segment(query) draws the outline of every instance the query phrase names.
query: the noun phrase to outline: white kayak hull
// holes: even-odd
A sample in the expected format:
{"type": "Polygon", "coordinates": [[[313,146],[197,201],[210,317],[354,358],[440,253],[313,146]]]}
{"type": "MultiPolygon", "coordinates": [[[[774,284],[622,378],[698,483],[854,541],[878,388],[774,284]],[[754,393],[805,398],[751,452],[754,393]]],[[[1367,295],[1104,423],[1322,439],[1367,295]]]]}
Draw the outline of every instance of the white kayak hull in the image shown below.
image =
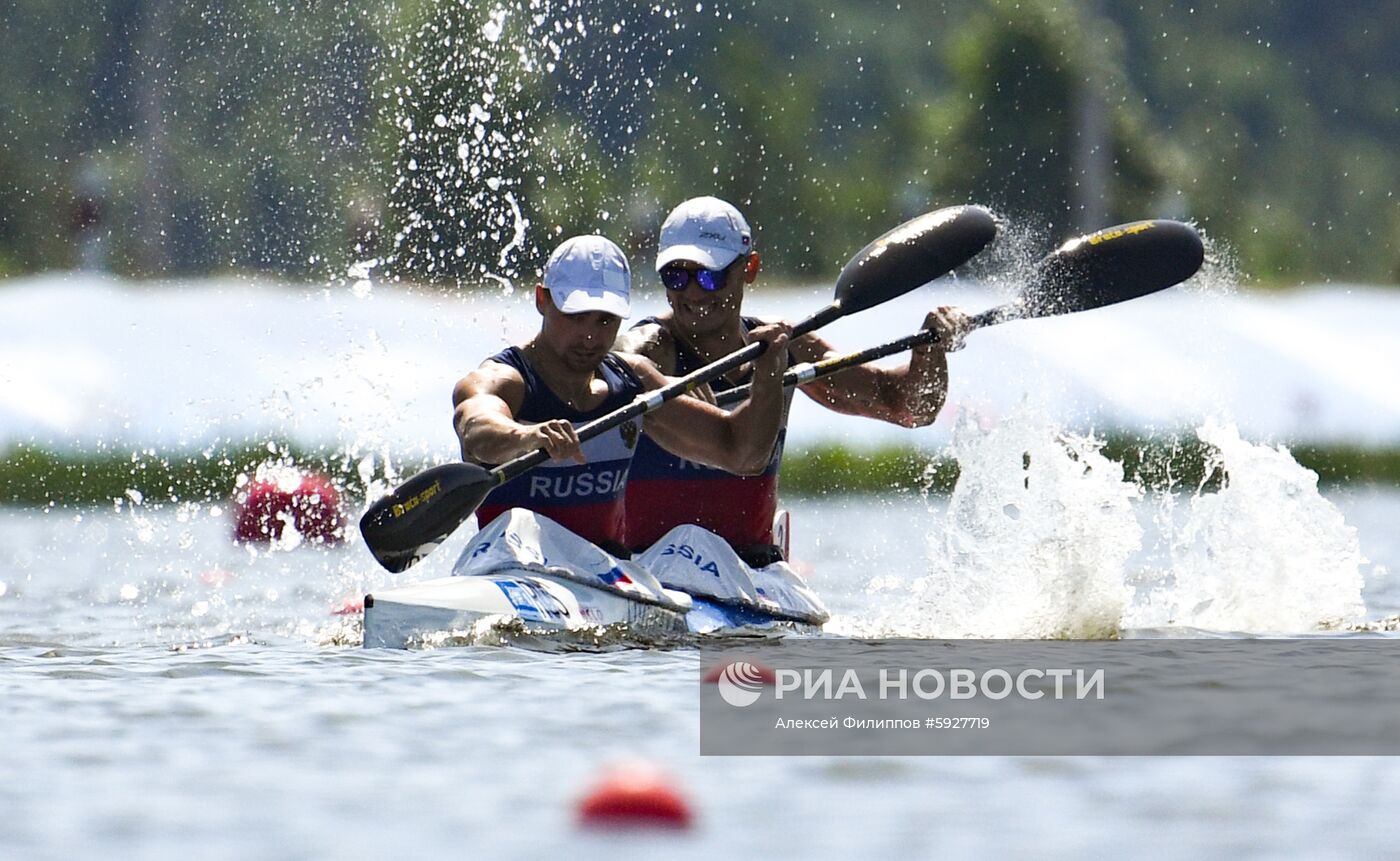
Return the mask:
{"type": "Polygon", "coordinates": [[[750,570],[719,537],[693,526],[678,527],[636,560],[619,560],[539,514],[515,509],[505,512],[481,530],[464,549],[451,576],[371,593],[364,602],[364,646],[406,648],[443,633],[473,635],[480,623],[517,622],[536,632],[578,630],[616,627],[642,643],[689,633],[715,634],[742,629],[779,627],[801,631],[817,631],[828,617],[819,600],[784,562],[750,570]]]}
{"type": "Polygon", "coordinates": [[[724,605],[704,599],[692,599],[690,611],[682,612],[557,577],[521,570],[473,576],[450,576],[372,593],[364,598],[364,647],[407,649],[436,635],[471,632],[479,623],[518,620],[532,630],[548,632],[622,625],[638,641],[653,641],[688,634],[716,634],[743,629],[778,627],[801,632],[816,632],[819,626],[777,617],[753,608],[724,605]]]}
{"type": "Polygon", "coordinates": [[[501,571],[486,575],[445,577],[366,595],[364,619],[364,646],[402,649],[435,633],[471,631],[481,620],[519,620],[534,630],[554,631],[623,624],[640,637],[661,637],[688,631],[683,612],[544,574],[525,571],[501,571]]]}

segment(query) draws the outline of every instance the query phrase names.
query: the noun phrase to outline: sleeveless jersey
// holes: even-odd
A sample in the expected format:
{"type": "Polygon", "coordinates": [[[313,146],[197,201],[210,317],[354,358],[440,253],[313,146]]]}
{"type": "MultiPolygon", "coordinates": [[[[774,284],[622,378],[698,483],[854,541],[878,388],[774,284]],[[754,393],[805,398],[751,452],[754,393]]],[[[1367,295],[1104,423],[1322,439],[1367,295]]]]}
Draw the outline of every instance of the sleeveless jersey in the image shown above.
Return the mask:
{"type": "MultiPolygon", "coordinates": [[[[635,419],[583,443],[582,448],[587,462],[581,465],[572,460],[551,460],[491,491],[477,511],[478,522],[482,527],[509,508],[522,508],[547,516],[581,537],[606,548],[620,549],[625,546],[624,489],[640,429],[635,419]]],[[[607,354],[596,373],[608,384],[608,395],[598,407],[584,413],[571,408],[549,389],[521,350],[513,345],[490,359],[517,369],[525,383],[526,394],[514,417],[520,423],[533,423],[562,418],[571,421],[576,427],[627,405],[645,388],[629,366],[615,354],[607,354]]]]}
{"type": "MultiPolygon", "coordinates": [[[[791,391],[784,394],[783,418],[774,451],[763,475],[740,476],[677,457],[643,434],[634,456],[626,491],[626,538],[629,548],[640,550],[648,547],[677,525],[694,523],[715,533],[738,549],[773,544],[772,524],[777,508],[778,483],[791,391]]],[[[706,364],[693,350],[676,340],[676,376],[687,374],[706,364]]],[[[716,393],[741,385],[722,379],[710,383],[716,393]]],[[[761,323],[758,319],[745,317],[742,321],[746,332],[761,323]]],[[[637,326],[659,322],[653,317],[640,321],[637,326]]]]}

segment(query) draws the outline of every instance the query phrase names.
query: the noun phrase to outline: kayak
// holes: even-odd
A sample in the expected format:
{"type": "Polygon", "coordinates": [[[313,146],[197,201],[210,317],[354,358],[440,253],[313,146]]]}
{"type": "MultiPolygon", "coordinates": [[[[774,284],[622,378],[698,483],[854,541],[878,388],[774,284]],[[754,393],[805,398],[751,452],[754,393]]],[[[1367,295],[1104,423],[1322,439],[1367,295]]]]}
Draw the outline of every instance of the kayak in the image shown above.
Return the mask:
{"type": "Polygon", "coordinates": [[[544,632],[618,626],[631,638],[649,642],[693,634],[722,634],[751,629],[777,628],[814,633],[830,617],[820,600],[785,561],[757,569],[745,565],[722,539],[697,526],[679,526],[633,560],[620,560],[541,515],[517,509],[503,513],[474,536],[454,565],[453,575],[366,594],[364,605],[364,647],[404,649],[438,634],[473,631],[479,624],[518,622],[533,630],[544,632]]]}

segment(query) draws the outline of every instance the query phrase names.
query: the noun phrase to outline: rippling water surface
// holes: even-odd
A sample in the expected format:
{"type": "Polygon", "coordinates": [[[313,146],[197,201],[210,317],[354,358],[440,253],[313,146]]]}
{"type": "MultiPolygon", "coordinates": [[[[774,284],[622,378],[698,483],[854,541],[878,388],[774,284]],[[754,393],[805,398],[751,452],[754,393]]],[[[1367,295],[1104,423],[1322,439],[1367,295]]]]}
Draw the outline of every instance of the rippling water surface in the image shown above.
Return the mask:
{"type": "MultiPolygon", "coordinates": [[[[189,507],[96,512],[0,512],[0,700],[6,745],[0,759],[0,856],[8,858],[125,858],[540,857],[547,852],[592,857],[944,857],[963,853],[1076,857],[1102,850],[1169,857],[1211,855],[1340,857],[1391,850],[1398,833],[1391,812],[1400,782],[1389,760],[1361,758],[699,758],[695,652],[607,648],[590,654],[481,645],[412,652],[361,650],[354,615],[334,615],[347,598],[389,582],[359,545],[254,553],[229,542],[227,515],[189,507]],[[605,766],[636,758],[667,771],[694,805],[698,825],[686,833],[599,834],[577,828],[574,805],[605,766]]],[[[917,636],[929,634],[928,584],[948,543],[950,502],[903,498],[835,498],[795,504],[795,553],[837,613],[834,630],[917,636]]],[[[1358,626],[1379,631],[1400,606],[1391,572],[1400,568],[1400,493],[1353,489],[1329,497],[1359,539],[1365,603],[1358,626]]],[[[1139,499],[1134,508],[1146,536],[1126,567],[1141,601],[1154,570],[1158,505],[1139,499]]],[[[1016,571],[1025,589],[1054,591],[1043,570],[1016,571]]],[[[418,574],[441,573],[454,551],[447,545],[418,574]]]]}

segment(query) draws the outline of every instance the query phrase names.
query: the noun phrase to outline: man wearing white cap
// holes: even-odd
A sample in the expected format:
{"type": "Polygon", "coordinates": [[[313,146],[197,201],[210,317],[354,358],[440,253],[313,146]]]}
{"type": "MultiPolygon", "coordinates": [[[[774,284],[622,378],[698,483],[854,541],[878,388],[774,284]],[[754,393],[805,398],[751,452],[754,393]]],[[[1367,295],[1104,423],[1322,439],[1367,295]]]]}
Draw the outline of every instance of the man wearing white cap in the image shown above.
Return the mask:
{"type": "MultiPolygon", "coordinates": [[[[662,226],[656,268],[665,287],[670,311],[641,321],[621,337],[618,348],[648,357],[667,375],[682,375],[744,347],[764,322],[741,314],[744,286],[755,281],[760,265],[749,225],[737,208],[715,197],[697,197],[677,205],[662,226]]],[[[761,566],[781,557],[774,545],[773,527],[784,432],[780,432],[766,469],[760,475],[738,476],[681,459],[643,438],[633,462],[626,495],[627,541],[634,550],[650,546],[678,524],[695,523],[723,537],[748,563],[761,566]]],[[[908,427],[924,426],[934,421],[946,398],[948,376],[944,345],[953,345],[967,317],[953,308],[941,307],[928,314],[923,325],[940,333],[937,344],[915,349],[911,363],[893,369],[862,365],[800,387],[809,397],[837,412],[868,417],[908,427]]],[[[793,340],[788,349],[793,361],[814,362],[838,354],[830,344],[814,333],[793,340]]],[[[750,369],[742,368],[711,385],[721,391],[747,382],[750,369]]],[[[784,401],[784,426],[790,397],[784,401]]]]}
{"type": "MultiPolygon", "coordinates": [[[[621,249],[604,237],[591,235],[569,238],[554,251],[535,290],[535,304],[543,319],[540,331],[529,342],[500,351],[456,384],[454,424],[464,459],[489,466],[544,448],[553,460],[493,490],[476,512],[482,526],[509,508],[524,508],[544,515],[606,550],[624,550],[623,497],[631,456],[641,431],[632,421],[581,444],[575,427],[629,404],[639,393],[662,387],[668,381],[648,358],[610,352],[622,320],[630,311],[630,270],[621,249]]],[[[739,473],[760,472],[769,460],[783,415],[782,374],[786,367],[788,326],[765,326],[749,334],[771,346],[755,363],[754,397],[732,413],[684,395],[645,415],[646,434],[679,456],[739,473]]]]}

